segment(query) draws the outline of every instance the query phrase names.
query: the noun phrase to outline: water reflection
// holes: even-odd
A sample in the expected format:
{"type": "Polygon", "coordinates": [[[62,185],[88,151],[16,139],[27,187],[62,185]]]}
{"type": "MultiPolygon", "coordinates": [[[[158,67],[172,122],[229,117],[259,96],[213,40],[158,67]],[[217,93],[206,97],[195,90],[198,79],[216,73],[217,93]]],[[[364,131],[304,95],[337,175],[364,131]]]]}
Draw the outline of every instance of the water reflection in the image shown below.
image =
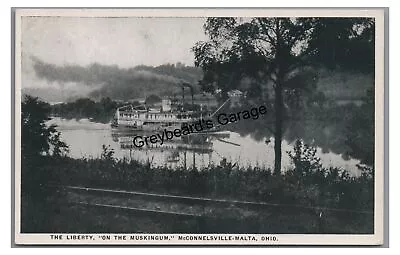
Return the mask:
{"type": "MultiPolygon", "coordinates": [[[[243,167],[254,166],[273,168],[274,158],[273,137],[261,132],[259,128],[249,132],[242,130],[238,132],[226,131],[204,134],[189,135],[183,138],[175,138],[171,140],[165,141],[163,145],[153,144],[139,148],[133,144],[133,139],[138,133],[113,129],[109,125],[91,122],[87,120],[69,120],[54,118],[48,123],[57,125],[63,139],[70,147],[70,156],[75,158],[86,157],[91,157],[95,158],[101,156],[102,145],[109,145],[115,152],[115,157],[133,159],[149,163],[155,166],[181,167],[190,168],[194,166],[199,169],[206,167],[211,164],[219,164],[224,159],[243,167]]],[[[326,154],[322,147],[318,147],[317,153],[324,167],[340,167],[349,170],[355,175],[360,175],[356,165],[360,161],[353,159],[344,160],[340,153],[335,153],[330,150],[326,154]]],[[[283,171],[292,166],[286,151],[293,150],[293,139],[285,139],[282,143],[282,161],[283,171]]],[[[249,122],[246,130],[255,123],[249,122]]],[[[326,129],[320,129],[324,132],[330,132],[326,129]]],[[[141,134],[139,135],[151,135],[155,133],[141,134]]],[[[298,136],[292,134],[290,138],[298,136]]]]}
{"type": "Polygon", "coordinates": [[[131,159],[133,153],[139,153],[147,155],[152,155],[160,153],[164,154],[164,162],[153,162],[157,165],[163,164],[169,166],[182,166],[186,168],[191,167],[195,167],[200,168],[205,167],[213,163],[212,159],[213,149],[213,143],[217,140],[222,140],[224,138],[229,138],[229,133],[224,133],[192,134],[190,135],[163,141],[163,144],[159,143],[150,143],[141,147],[137,147],[134,143],[134,136],[149,136],[155,134],[150,132],[137,132],[121,131],[117,129],[112,129],[111,132],[112,140],[117,143],[118,143],[120,150],[129,150],[130,157],[131,159]],[[200,161],[196,163],[196,157],[200,161]],[[188,158],[190,155],[191,159],[188,158]]]}

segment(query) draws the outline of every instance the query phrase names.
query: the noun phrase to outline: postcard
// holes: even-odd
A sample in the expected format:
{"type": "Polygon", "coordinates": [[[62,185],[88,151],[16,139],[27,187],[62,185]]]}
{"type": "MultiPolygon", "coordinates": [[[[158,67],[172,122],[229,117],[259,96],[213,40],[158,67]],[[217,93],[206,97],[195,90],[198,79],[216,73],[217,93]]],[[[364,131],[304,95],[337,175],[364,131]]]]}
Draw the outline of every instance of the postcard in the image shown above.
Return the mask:
{"type": "Polygon", "coordinates": [[[16,245],[272,245],[382,245],[384,233],[384,144],[385,12],[385,8],[279,9],[257,8],[247,9],[68,9],[14,8],[14,15],[14,155],[14,232],[16,245]]]}

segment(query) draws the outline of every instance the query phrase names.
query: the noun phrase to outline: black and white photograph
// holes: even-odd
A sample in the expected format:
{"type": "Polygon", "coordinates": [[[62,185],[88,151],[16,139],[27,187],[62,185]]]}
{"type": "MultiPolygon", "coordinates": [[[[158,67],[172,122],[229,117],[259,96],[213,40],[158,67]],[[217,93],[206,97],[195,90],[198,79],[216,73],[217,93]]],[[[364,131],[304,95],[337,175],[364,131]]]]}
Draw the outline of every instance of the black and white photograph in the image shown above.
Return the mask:
{"type": "Polygon", "coordinates": [[[227,245],[332,244],[380,245],[383,241],[383,182],[384,32],[384,9],[256,9],[250,10],[230,9],[135,9],[21,9],[15,11],[15,239],[17,244],[227,245]]]}

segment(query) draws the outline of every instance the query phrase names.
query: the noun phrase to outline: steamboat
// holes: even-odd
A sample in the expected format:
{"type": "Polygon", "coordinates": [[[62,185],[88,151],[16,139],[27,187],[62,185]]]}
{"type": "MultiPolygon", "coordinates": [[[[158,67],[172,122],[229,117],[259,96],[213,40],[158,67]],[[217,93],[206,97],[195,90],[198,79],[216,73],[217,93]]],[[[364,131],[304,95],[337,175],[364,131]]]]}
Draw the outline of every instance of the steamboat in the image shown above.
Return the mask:
{"type": "Polygon", "coordinates": [[[113,128],[144,131],[173,130],[177,128],[181,128],[182,126],[200,119],[202,114],[194,111],[184,111],[172,110],[171,105],[171,101],[163,98],[161,108],[148,108],[144,105],[135,106],[129,105],[124,106],[117,109],[111,124],[113,128]]]}
{"type": "MultiPolygon", "coordinates": [[[[192,103],[192,109],[194,109],[194,98],[193,87],[189,84],[183,84],[182,91],[182,103],[180,107],[172,107],[172,103],[170,99],[162,99],[160,107],[149,107],[145,104],[139,105],[138,106],[128,105],[117,108],[113,119],[110,125],[114,128],[118,128],[118,130],[125,130],[152,131],[169,130],[171,131],[189,124],[199,120],[208,119],[212,118],[214,114],[218,112],[231,98],[231,96],[212,113],[208,111],[203,111],[203,104],[200,104],[200,111],[190,111],[184,110],[183,106],[185,105],[184,98],[184,87],[187,86],[191,89],[192,103]]],[[[209,105],[207,105],[207,109],[209,109],[209,105]]],[[[206,103],[209,103],[208,99],[206,103]]]]}

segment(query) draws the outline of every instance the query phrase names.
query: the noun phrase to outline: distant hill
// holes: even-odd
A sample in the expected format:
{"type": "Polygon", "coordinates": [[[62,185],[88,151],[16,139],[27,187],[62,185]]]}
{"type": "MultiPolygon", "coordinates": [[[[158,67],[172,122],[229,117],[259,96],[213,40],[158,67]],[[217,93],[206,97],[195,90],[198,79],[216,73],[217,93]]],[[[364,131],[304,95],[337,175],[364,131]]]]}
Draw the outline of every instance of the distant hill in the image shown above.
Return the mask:
{"type": "MultiPolygon", "coordinates": [[[[86,66],[69,65],[59,66],[45,62],[33,57],[33,69],[36,75],[39,80],[46,80],[48,84],[52,84],[52,86],[40,87],[24,87],[22,93],[39,97],[48,102],[72,101],[78,98],[88,97],[94,100],[98,100],[108,97],[114,100],[128,100],[136,98],[144,98],[152,94],[162,97],[165,96],[182,95],[182,89],[181,84],[184,82],[192,85],[194,93],[198,93],[200,89],[197,82],[202,79],[202,72],[200,68],[184,65],[179,63],[175,64],[167,64],[154,67],[141,65],[131,68],[121,68],[117,66],[94,64],[86,66]],[[68,86],[68,84],[74,84],[74,86],[68,86]]],[[[371,74],[367,74],[345,71],[331,71],[324,69],[317,70],[318,75],[317,90],[325,94],[326,97],[335,100],[356,100],[362,98],[365,94],[366,90],[374,85],[374,76],[371,74]]],[[[190,97],[190,89],[185,87],[185,97],[190,97]]]]}
{"type": "Polygon", "coordinates": [[[179,63],[175,64],[167,64],[154,67],[141,65],[131,68],[121,68],[117,66],[102,65],[97,63],[86,66],[82,66],[67,64],[68,65],[59,66],[45,62],[32,56],[33,69],[35,74],[38,79],[46,80],[48,84],[52,84],[55,87],[25,87],[22,93],[31,94],[47,101],[69,101],[81,97],[89,97],[95,100],[107,97],[116,100],[128,100],[133,98],[144,97],[153,94],[161,96],[170,95],[181,93],[182,90],[180,84],[185,83],[192,84],[195,92],[199,92],[198,82],[202,77],[202,72],[200,68],[184,65],[179,63]],[[74,84],[74,88],[69,88],[66,84],[74,84]]]}
{"type": "Polygon", "coordinates": [[[323,92],[327,98],[335,100],[358,100],[366,96],[366,90],[373,87],[375,83],[374,76],[373,74],[367,74],[359,72],[341,71],[332,71],[324,69],[320,69],[318,72],[317,90],[323,92]]]}
{"type": "Polygon", "coordinates": [[[34,88],[30,87],[32,88],[22,88],[22,95],[29,95],[40,98],[42,100],[49,103],[64,102],[70,102],[74,101],[79,98],[84,97],[90,93],[90,89],[86,88],[83,88],[79,90],[73,89],[48,88],[34,88]]]}
{"type": "MultiPolygon", "coordinates": [[[[323,68],[319,68],[321,69],[314,70],[316,74],[316,91],[324,94],[327,99],[335,101],[350,100],[348,101],[356,100],[360,100],[366,96],[366,91],[374,86],[375,82],[373,74],[368,74],[360,72],[351,71],[335,70],[330,70],[323,68]]],[[[268,94],[273,96],[274,93],[272,83],[264,87],[268,92],[268,94]]]]}

